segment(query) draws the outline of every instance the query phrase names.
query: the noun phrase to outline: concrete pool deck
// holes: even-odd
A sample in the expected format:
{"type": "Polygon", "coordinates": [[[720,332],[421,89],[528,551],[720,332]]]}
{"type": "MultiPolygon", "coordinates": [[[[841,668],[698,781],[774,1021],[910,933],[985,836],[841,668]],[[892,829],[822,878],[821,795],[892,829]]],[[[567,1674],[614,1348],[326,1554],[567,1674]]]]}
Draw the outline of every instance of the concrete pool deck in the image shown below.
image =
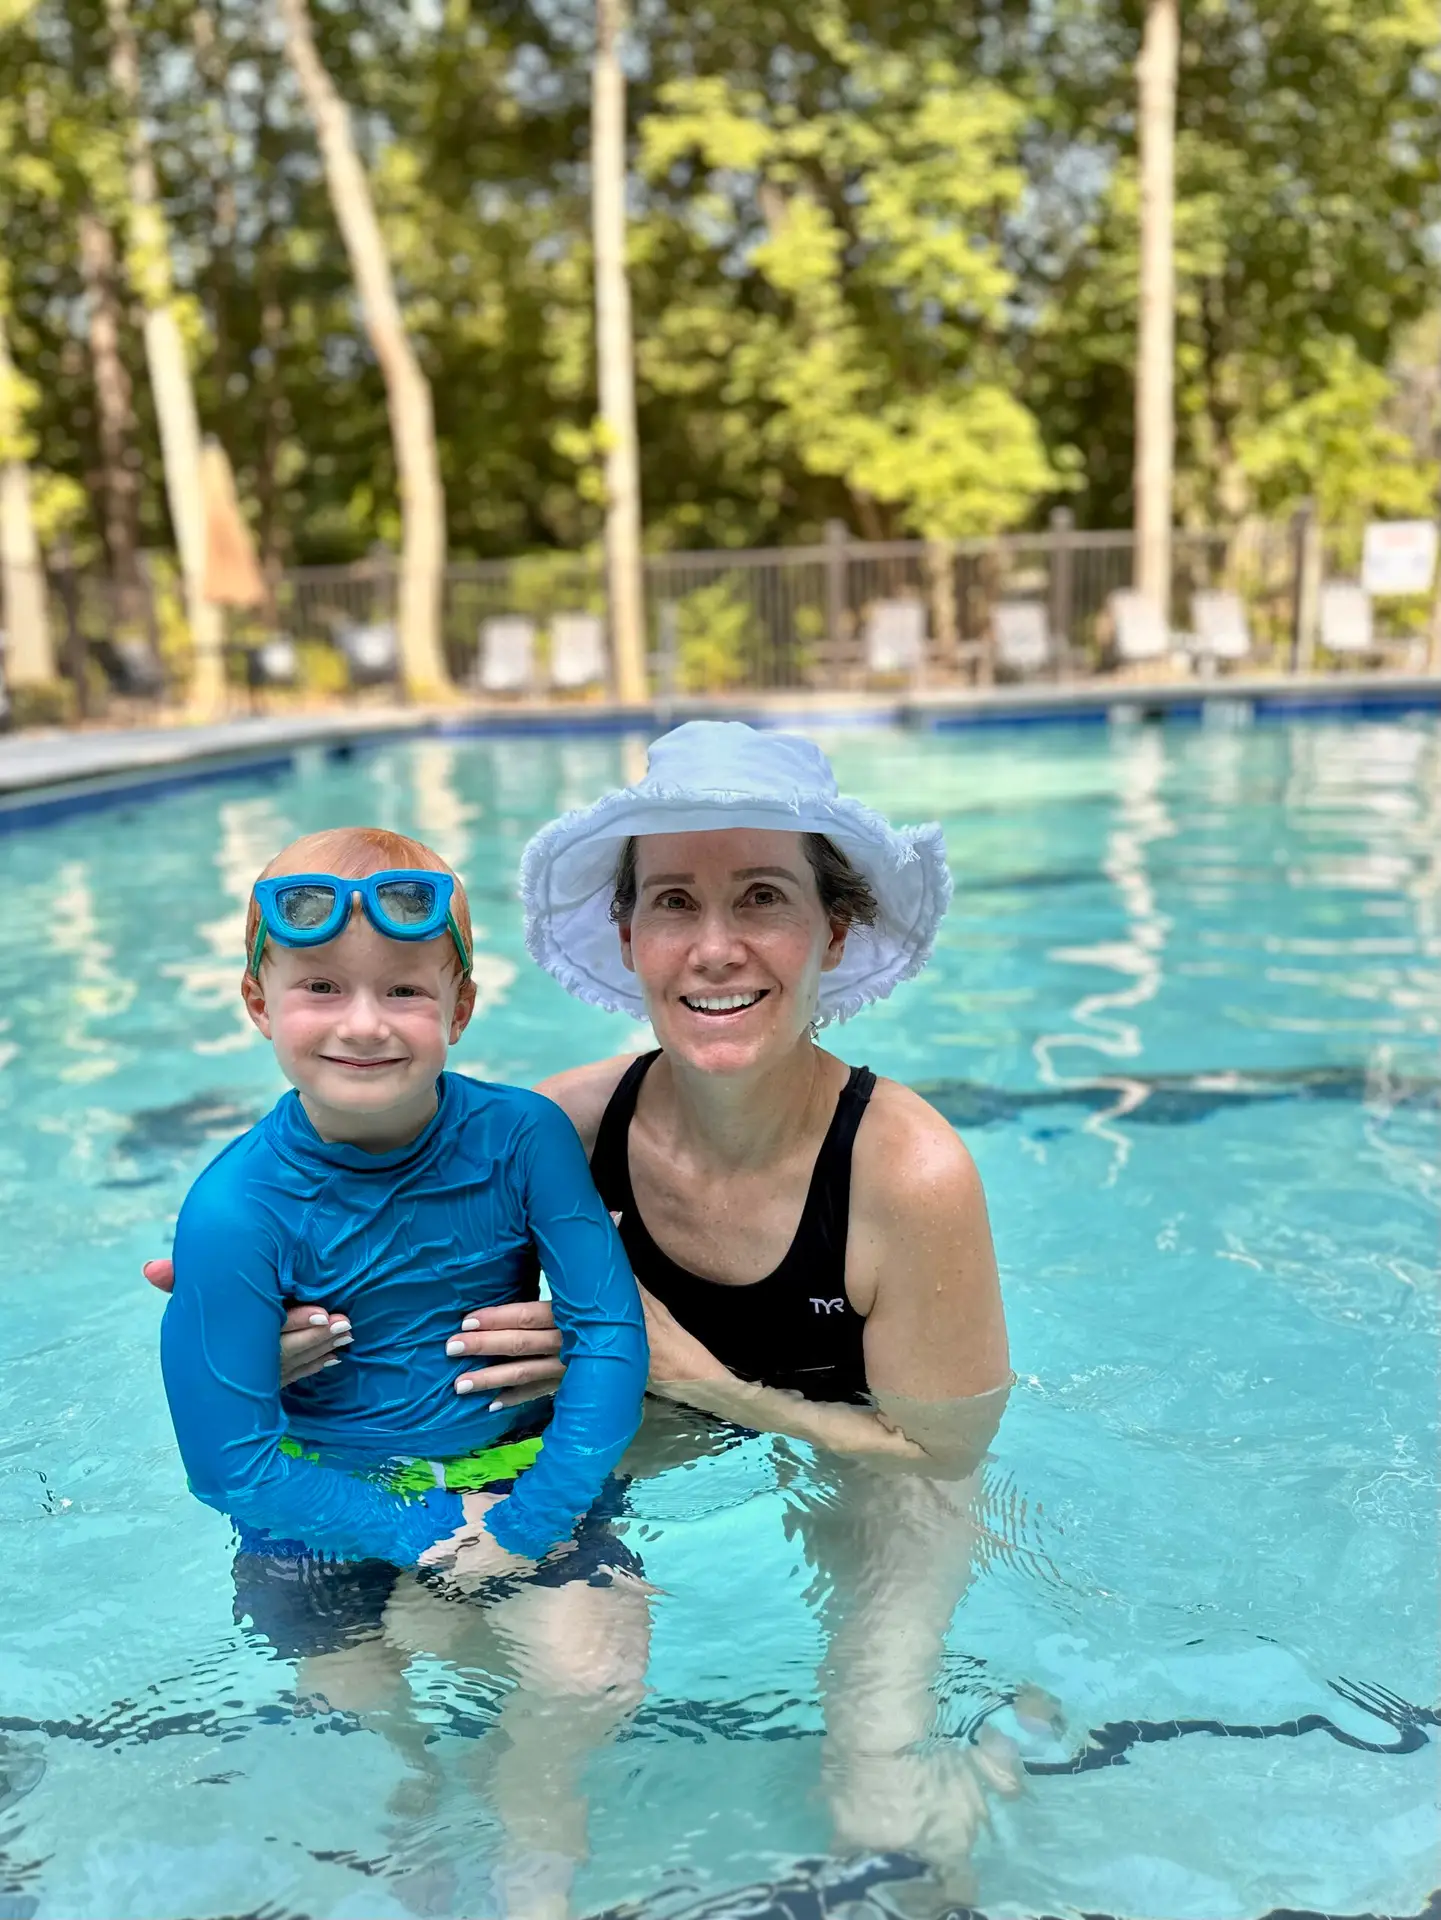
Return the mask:
{"type": "Polygon", "coordinates": [[[301,714],[250,716],[199,726],[176,724],[124,729],[48,730],[0,736],[0,829],[246,771],[281,770],[303,752],[339,754],[401,738],[588,732],[657,731],[691,718],[732,718],[772,727],[906,726],[932,730],[1159,719],[1229,721],[1294,717],[1381,717],[1441,709],[1441,676],[1375,673],[1221,678],[1154,683],[1108,680],[932,692],[805,694],[784,693],[653,702],[638,708],[607,702],[566,705],[531,702],[453,704],[442,707],[370,707],[301,714]]]}

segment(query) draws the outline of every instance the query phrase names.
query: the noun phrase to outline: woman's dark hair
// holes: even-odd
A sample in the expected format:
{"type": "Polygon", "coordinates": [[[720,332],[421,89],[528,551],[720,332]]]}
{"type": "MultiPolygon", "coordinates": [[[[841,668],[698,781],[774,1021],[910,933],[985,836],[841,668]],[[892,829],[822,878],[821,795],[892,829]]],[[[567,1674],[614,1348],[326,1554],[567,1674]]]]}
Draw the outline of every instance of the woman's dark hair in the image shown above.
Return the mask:
{"type": "MultiPolygon", "coordinates": [[[[837,846],[825,835],[807,832],[802,837],[805,852],[815,879],[823,910],[832,924],[846,928],[874,925],[879,916],[879,905],[869,883],[837,846]]],[[[614,876],[610,918],[618,924],[627,924],[634,915],[637,898],[637,841],[633,835],[624,842],[614,876]]]]}

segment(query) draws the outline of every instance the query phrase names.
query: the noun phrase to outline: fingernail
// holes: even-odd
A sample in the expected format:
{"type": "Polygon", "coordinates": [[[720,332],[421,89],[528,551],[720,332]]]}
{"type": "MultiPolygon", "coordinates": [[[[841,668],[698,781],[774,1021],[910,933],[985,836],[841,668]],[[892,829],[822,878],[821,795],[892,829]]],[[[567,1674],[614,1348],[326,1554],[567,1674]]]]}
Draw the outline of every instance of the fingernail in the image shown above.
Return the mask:
{"type": "Polygon", "coordinates": [[[330,1323],[333,1331],[339,1332],[343,1331],[347,1333],[351,1331],[351,1324],[347,1318],[343,1316],[339,1316],[330,1323]]]}
{"type": "Polygon", "coordinates": [[[479,1331],[479,1324],[478,1317],[474,1315],[469,1315],[461,1323],[461,1332],[472,1332],[479,1331]]]}
{"type": "Polygon", "coordinates": [[[322,1311],[308,1316],[308,1325],[315,1327],[327,1327],[329,1323],[328,1316],[322,1311]]]}
{"type": "Polygon", "coordinates": [[[348,1345],[353,1343],[353,1335],[347,1332],[334,1340],[333,1345],[338,1347],[348,1345]]]}
{"type": "Polygon", "coordinates": [[[502,1399],[498,1398],[490,1403],[487,1410],[492,1411],[503,1410],[505,1402],[502,1399]]]}
{"type": "Polygon", "coordinates": [[[474,1391],[474,1383],[469,1377],[461,1377],[456,1383],[455,1391],[459,1394],[468,1394],[474,1391]]]}
{"type": "Polygon", "coordinates": [[[446,1352],[448,1356],[456,1356],[465,1353],[465,1346],[462,1339],[456,1337],[447,1341],[446,1352]]]}
{"type": "Polygon", "coordinates": [[[340,1364],[339,1356],[332,1354],[325,1359],[323,1363],[323,1367],[333,1367],[340,1364]]]}

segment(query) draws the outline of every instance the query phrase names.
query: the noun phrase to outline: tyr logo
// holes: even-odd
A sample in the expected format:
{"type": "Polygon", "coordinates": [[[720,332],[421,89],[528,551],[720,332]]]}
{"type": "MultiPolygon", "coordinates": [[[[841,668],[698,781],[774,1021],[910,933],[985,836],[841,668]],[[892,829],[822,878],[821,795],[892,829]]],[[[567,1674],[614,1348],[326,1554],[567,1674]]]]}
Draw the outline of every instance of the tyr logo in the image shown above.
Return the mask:
{"type": "Polygon", "coordinates": [[[843,1310],[844,1298],[827,1299],[811,1297],[810,1303],[814,1311],[818,1313],[824,1311],[828,1317],[831,1313],[843,1310]]]}

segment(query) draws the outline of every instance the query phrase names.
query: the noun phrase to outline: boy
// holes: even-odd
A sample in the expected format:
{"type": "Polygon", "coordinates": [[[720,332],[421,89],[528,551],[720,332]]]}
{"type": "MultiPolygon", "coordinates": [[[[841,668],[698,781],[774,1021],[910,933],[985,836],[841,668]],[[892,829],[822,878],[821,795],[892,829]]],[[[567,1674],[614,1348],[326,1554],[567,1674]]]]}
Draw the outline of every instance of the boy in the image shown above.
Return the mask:
{"type": "MultiPolygon", "coordinates": [[[[244,1004],[295,1090],[205,1169],[182,1205],[175,1241],[175,1288],[162,1325],[162,1368],[178,1442],[194,1493],[238,1522],[243,1560],[286,1563],[286,1589],[322,1587],[325,1561],[450,1565],[469,1576],[523,1572],[574,1533],[639,1424],[647,1361],[640,1297],[570,1121],[542,1096],[444,1073],[445,1058],[473,1012],[470,920],[464,891],[447,865],[421,843],[382,830],[349,828],[308,835],[277,855],[255,885],[248,914],[244,1004]],[[458,1317],[476,1306],[535,1296],[536,1252],[549,1278],[568,1368],[542,1445],[525,1415],[459,1396],[443,1350],[458,1317]],[[314,1300],[348,1315],[354,1340],[347,1363],[280,1389],[276,1340],[289,1302],[314,1300]]],[[[585,1550],[563,1557],[539,1577],[601,1577],[585,1550]]],[[[365,1604],[384,1609],[385,1580],[365,1604]]],[[[610,1563],[631,1557],[611,1540],[610,1563]]]]}

